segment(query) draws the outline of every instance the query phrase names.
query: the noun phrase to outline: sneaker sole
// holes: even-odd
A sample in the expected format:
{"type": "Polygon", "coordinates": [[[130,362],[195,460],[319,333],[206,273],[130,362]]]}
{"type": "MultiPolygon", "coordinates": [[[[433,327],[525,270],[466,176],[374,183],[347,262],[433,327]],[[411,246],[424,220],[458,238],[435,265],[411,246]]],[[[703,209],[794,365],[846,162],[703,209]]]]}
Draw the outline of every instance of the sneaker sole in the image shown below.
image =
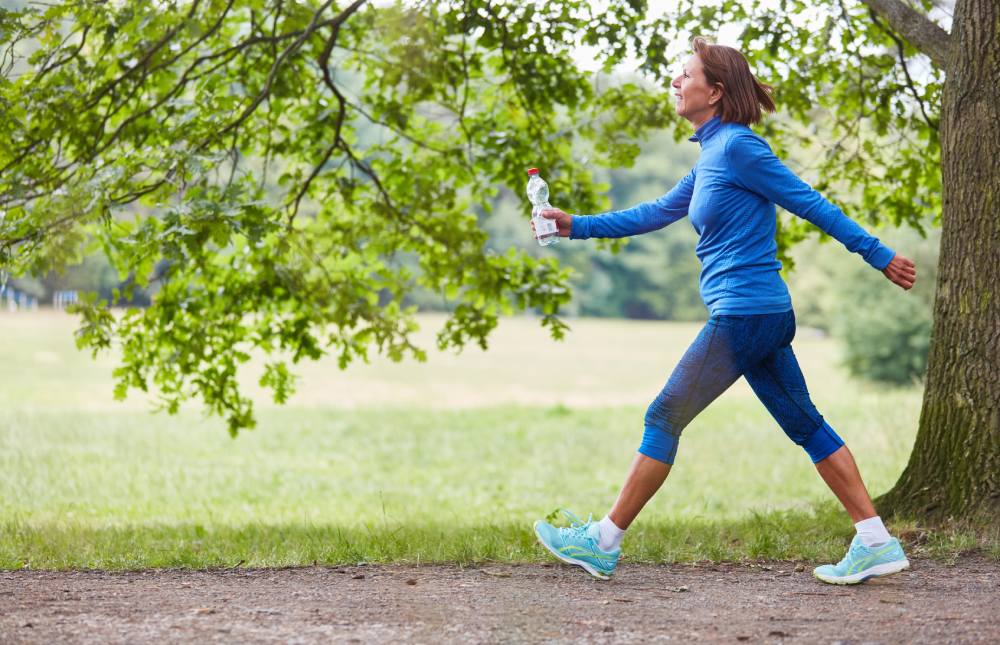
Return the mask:
{"type": "Polygon", "coordinates": [[[871,578],[891,575],[910,568],[909,561],[903,560],[873,566],[858,573],[847,576],[829,576],[817,573],[814,569],[814,577],[824,582],[831,584],[848,585],[861,583],[871,578]]]}
{"type": "Polygon", "coordinates": [[[534,531],[538,542],[550,552],[553,556],[565,563],[582,567],[586,571],[595,578],[603,580],[609,580],[610,576],[599,571],[587,562],[571,558],[552,549],[542,538],[537,528],[540,521],[536,521],[533,526],[534,531]]]}

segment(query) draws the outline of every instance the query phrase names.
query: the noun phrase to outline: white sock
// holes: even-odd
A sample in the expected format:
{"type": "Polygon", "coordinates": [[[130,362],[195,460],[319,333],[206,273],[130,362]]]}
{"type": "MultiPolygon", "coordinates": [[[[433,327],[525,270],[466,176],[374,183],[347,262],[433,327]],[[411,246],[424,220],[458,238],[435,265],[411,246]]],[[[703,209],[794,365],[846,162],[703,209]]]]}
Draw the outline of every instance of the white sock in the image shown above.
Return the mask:
{"type": "Polygon", "coordinates": [[[889,541],[891,537],[879,516],[875,516],[861,521],[855,524],[857,533],[865,547],[876,547],[889,541]]]}
{"type": "Polygon", "coordinates": [[[604,551],[613,551],[619,549],[626,530],[621,529],[606,515],[599,523],[600,534],[599,543],[599,547],[604,551]]]}

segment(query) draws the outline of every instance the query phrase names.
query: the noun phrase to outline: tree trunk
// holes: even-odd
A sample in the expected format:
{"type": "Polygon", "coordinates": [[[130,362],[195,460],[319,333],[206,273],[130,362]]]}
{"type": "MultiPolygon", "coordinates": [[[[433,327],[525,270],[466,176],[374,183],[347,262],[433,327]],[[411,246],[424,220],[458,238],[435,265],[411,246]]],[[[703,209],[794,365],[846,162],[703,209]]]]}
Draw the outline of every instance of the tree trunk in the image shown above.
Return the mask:
{"type": "Polygon", "coordinates": [[[1000,4],[995,0],[957,0],[941,115],[943,202],[942,235],[933,328],[923,402],[917,438],[908,464],[894,488],[876,501],[880,514],[908,516],[929,522],[1000,523],[1000,4]]]}

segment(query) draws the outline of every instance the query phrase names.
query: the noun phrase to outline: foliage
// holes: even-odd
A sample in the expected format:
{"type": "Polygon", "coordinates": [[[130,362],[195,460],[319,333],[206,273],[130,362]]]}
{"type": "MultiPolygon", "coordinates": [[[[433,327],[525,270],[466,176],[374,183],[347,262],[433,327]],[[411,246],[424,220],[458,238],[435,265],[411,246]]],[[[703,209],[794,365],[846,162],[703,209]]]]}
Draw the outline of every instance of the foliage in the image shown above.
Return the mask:
{"type": "Polygon", "coordinates": [[[851,374],[895,385],[904,385],[923,380],[926,369],[931,332],[934,291],[940,230],[935,230],[925,239],[919,239],[913,232],[897,231],[889,246],[907,249],[907,255],[917,263],[919,274],[918,282],[910,292],[886,291],[882,276],[871,271],[856,270],[845,275],[843,284],[852,286],[841,291],[837,297],[839,314],[832,317],[834,331],[842,339],[844,350],[844,363],[851,374]]]}
{"type": "MultiPolygon", "coordinates": [[[[112,301],[143,288],[156,292],[151,308],[112,315],[107,299],[89,298],[81,305],[80,345],[95,350],[121,345],[117,392],[153,389],[172,412],[188,397],[200,397],[211,411],[227,416],[231,433],[254,424],[252,404],[237,386],[237,373],[254,348],[273,356],[263,381],[281,399],[294,385],[289,364],[333,352],[343,367],[375,350],[395,359],[425,356],[412,341],[414,307],[405,300],[417,287],[448,299],[450,316],[437,337],[438,347],[459,349],[471,342],[485,347],[500,314],[519,308],[536,308],[556,339],[567,329],[558,315],[570,300],[570,272],[551,257],[540,258],[519,249],[489,249],[474,207],[487,208],[502,186],[520,194],[526,164],[541,166],[553,187],[578,212],[599,212],[608,206],[597,170],[630,165],[647,131],[676,123],[666,87],[691,35],[716,33],[727,22],[746,24],[740,42],[759,76],[775,85],[778,105],[794,121],[767,120],[761,128],[781,156],[792,148],[817,151],[816,162],[797,170],[867,220],[920,225],[941,206],[937,118],[941,73],[910,74],[906,65],[922,59],[856,0],[836,0],[815,7],[803,0],[786,0],[777,11],[755,2],[683,0],[675,11],[647,16],[645,2],[620,0],[598,9],[581,0],[517,3],[459,0],[378,6],[357,2],[256,0],[64,2],[0,10],[4,55],[0,60],[0,137],[0,271],[41,276],[100,249],[127,283],[112,301]],[[626,83],[595,91],[595,76],[578,69],[571,55],[578,44],[589,45],[604,73],[628,53],[643,55],[642,71],[657,85],[626,83]]],[[[613,260],[630,280],[643,275],[637,291],[649,308],[639,311],[621,283],[591,285],[596,296],[645,317],[683,309],[655,273],[657,248],[644,240],[636,253],[613,260]]],[[[782,219],[780,254],[810,231],[806,222],[782,219]]]]}
{"type": "MultiPolygon", "coordinates": [[[[666,95],[627,84],[596,94],[589,74],[578,71],[569,54],[579,39],[623,42],[639,14],[628,4],[597,11],[584,1],[502,6],[476,0],[373,7],[364,3],[199,0],[155,3],[133,0],[119,3],[65,2],[0,11],[0,26],[7,49],[0,86],[0,132],[7,144],[0,153],[0,261],[7,272],[39,275],[77,261],[90,249],[101,248],[122,276],[135,275],[134,287],[157,289],[152,307],[112,316],[107,301],[90,297],[81,307],[80,345],[97,351],[119,343],[123,350],[116,391],[123,397],[129,388],[156,391],[170,412],[192,395],[228,419],[231,433],[254,424],[251,401],[237,387],[236,375],[254,347],[275,355],[264,382],[280,397],[291,389],[289,363],[334,352],[344,367],[375,349],[395,359],[425,356],[411,341],[414,309],[403,300],[416,285],[445,295],[454,305],[437,339],[439,347],[484,346],[501,313],[535,307],[556,339],[567,329],[557,314],[569,300],[568,270],[518,250],[489,251],[471,206],[488,203],[500,186],[520,187],[527,163],[545,167],[557,191],[581,209],[596,213],[606,205],[591,172],[592,166],[628,164],[647,128],[667,125],[666,95]],[[593,141],[594,155],[587,164],[575,161],[571,149],[576,139],[593,141]],[[416,257],[417,271],[401,261],[416,257]],[[267,199],[274,186],[281,199],[267,199]]],[[[599,54],[609,65],[615,48],[599,54]]]]}
{"type": "Polygon", "coordinates": [[[860,297],[858,309],[845,325],[843,336],[845,347],[845,362],[852,374],[864,376],[873,380],[899,385],[911,383],[916,380],[922,380],[926,369],[931,327],[930,311],[913,298],[884,302],[881,289],[877,292],[867,291],[860,297]]]}

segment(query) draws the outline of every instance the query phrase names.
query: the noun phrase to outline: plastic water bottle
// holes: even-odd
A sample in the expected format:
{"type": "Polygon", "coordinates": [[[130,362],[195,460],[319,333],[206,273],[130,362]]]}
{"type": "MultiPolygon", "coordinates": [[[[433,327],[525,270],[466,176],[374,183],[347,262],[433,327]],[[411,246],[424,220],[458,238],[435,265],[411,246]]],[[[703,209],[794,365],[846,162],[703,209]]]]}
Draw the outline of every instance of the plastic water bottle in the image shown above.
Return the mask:
{"type": "Polygon", "coordinates": [[[527,171],[529,176],[527,187],[528,198],[532,205],[531,217],[535,228],[535,235],[539,244],[543,246],[554,244],[559,241],[558,227],[555,221],[542,216],[541,212],[552,208],[548,201],[549,193],[547,183],[539,176],[537,168],[532,168],[527,171]]]}

